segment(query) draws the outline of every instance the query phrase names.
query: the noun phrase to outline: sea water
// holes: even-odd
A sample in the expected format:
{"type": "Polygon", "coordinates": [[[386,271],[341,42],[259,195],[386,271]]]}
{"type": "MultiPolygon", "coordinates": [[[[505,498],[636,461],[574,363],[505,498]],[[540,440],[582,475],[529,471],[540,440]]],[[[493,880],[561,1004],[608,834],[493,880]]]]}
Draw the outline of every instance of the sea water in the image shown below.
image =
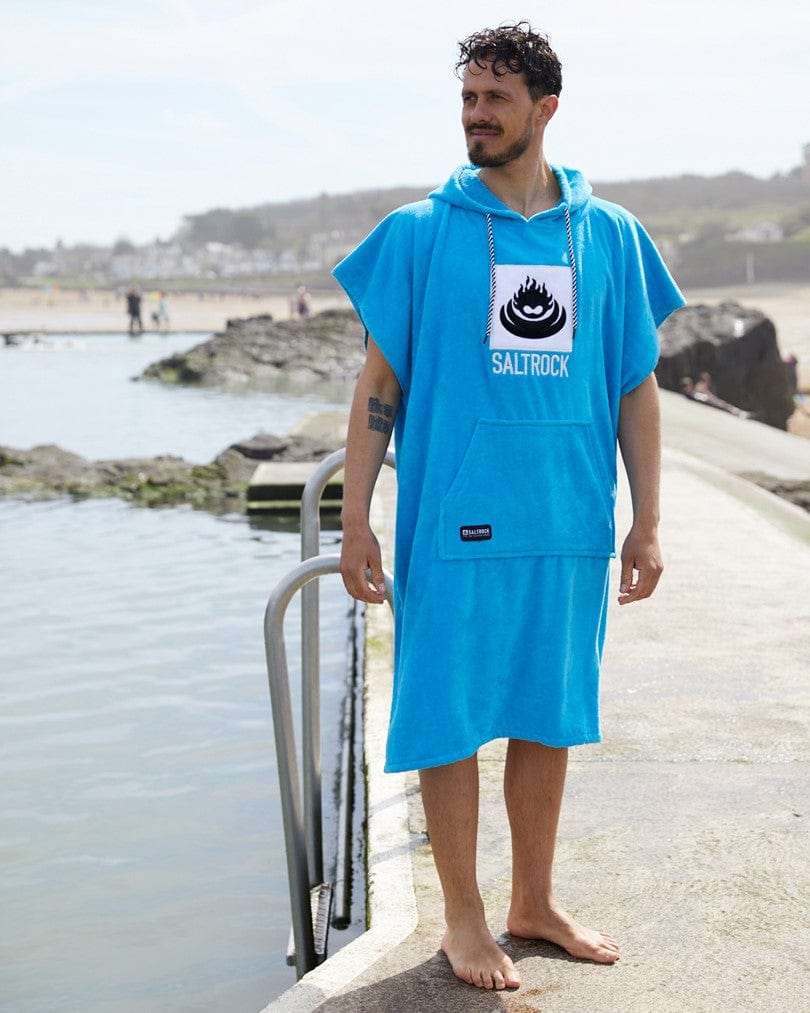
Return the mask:
{"type": "Polygon", "coordinates": [[[44,443],[55,443],[64,449],[92,459],[174,454],[196,463],[206,463],[232,443],[263,431],[282,435],[307,413],[346,407],[345,392],[305,396],[282,392],[244,394],[132,380],[150,363],[203,341],[207,335],[173,334],[164,336],[150,333],[138,339],[108,336],[49,336],[39,343],[0,349],[0,444],[22,448],[44,443]]]}
{"type": "MultiPolygon", "coordinates": [[[[220,517],[183,507],[150,510],[112,500],[0,501],[0,922],[0,1009],[20,1011],[253,1011],[295,981],[284,959],[290,920],[284,848],[262,634],[263,613],[270,591],[299,558],[299,538],[232,515],[220,517]]],[[[188,335],[131,342],[125,338],[50,339],[48,348],[0,349],[0,444],[23,447],[49,441],[92,458],[171,452],[205,462],[234,440],[261,429],[282,433],[306,413],[344,406],[319,397],[220,394],[129,382],[147,363],[199,339],[188,335]]],[[[335,820],[330,805],[345,670],[347,598],[335,576],[322,580],[322,625],[325,845],[331,851],[335,820]]],[[[287,618],[288,656],[296,679],[298,602],[287,618]]],[[[322,552],[337,551],[337,534],[325,533],[322,552]]],[[[350,936],[362,930],[363,913],[355,910],[350,936]]]]}

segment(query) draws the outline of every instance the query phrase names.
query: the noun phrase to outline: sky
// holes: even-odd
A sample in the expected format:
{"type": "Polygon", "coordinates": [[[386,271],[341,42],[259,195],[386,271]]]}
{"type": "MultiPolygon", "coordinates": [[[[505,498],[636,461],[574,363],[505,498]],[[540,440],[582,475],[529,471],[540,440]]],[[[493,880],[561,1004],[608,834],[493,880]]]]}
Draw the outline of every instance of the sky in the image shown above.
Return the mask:
{"type": "Polygon", "coordinates": [[[713,175],[737,169],[763,178],[799,165],[804,144],[810,142],[810,6],[791,0],[658,0],[556,0],[528,5],[498,0],[408,0],[396,4],[356,0],[4,0],[0,38],[0,249],[86,242],[108,245],[123,237],[139,244],[174,234],[185,214],[400,185],[433,188],[467,158],[460,123],[460,84],[454,73],[457,40],[483,27],[526,18],[548,36],[564,67],[560,108],[546,132],[546,156],[604,182],[691,173],[713,175]]]}

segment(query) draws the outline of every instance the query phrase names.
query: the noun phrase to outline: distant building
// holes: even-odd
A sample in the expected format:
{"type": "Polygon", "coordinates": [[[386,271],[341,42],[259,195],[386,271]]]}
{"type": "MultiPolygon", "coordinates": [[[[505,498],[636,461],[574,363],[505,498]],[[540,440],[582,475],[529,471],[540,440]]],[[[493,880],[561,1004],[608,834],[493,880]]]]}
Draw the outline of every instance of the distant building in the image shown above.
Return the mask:
{"type": "Polygon", "coordinates": [[[756,225],[746,227],[726,236],[727,241],[741,241],[753,243],[761,243],[780,242],[784,237],[784,233],[782,228],[773,222],[763,222],[756,225]]]}
{"type": "Polygon", "coordinates": [[[45,278],[55,276],[57,273],[56,266],[52,260],[39,260],[33,265],[32,274],[38,278],[45,278]]]}
{"type": "Polygon", "coordinates": [[[804,160],[801,168],[802,170],[802,180],[806,185],[810,186],[810,143],[804,145],[803,150],[803,156],[804,160]]]}

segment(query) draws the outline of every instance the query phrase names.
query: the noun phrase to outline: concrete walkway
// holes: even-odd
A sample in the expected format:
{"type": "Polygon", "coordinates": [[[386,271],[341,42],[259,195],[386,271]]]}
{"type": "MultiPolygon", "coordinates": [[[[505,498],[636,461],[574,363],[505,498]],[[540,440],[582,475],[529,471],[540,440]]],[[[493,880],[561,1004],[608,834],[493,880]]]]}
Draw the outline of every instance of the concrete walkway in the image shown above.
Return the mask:
{"type": "MultiPolygon", "coordinates": [[[[810,515],[733,476],[736,472],[789,470],[792,477],[810,478],[810,443],[670,396],[664,398],[665,442],[662,537],[667,569],[654,599],[623,609],[612,605],[602,685],[603,745],[573,749],[556,862],[557,897],[583,922],[611,930],[622,941],[623,957],[613,968],[576,961],[550,944],[501,939],[522,972],[523,987],[512,993],[482,993],[456,980],[437,946],[442,932],[441,897],[426,837],[416,777],[381,775],[390,670],[383,645],[391,627],[381,608],[370,619],[368,694],[369,844],[371,929],[295,986],[267,1009],[402,1013],[421,1011],[733,1011],[810,1010],[808,794],[808,731],[810,648],[810,515]]],[[[509,894],[509,835],[501,794],[503,742],[481,750],[482,802],[478,871],[493,933],[502,935],[509,894]]],[[[378,498],[377,528],[389,534],[391,489],[378,498]]],[[[618,531],[629,525],[628,494],[621,488],[618,531]]]]}

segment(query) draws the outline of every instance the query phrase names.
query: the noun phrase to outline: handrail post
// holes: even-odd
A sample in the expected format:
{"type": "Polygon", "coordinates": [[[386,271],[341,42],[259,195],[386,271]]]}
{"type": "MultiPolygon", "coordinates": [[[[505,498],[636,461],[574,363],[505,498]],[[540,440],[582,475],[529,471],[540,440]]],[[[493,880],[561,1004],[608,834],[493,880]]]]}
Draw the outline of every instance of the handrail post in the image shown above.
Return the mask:
{"type": "MultiPolygon", "coordinates": [[[[306,584],[301,591],[301,667],[303,804],[305,832],[311,887],[323,881],[323,866],[320,701],[320,661],[319,586],[317,580],[306,584]]],[[[304,486],[301,502],[301,561],[317,556],[320,551],[320,500],[327,481],[344,466],[345,450],[337,450],[323,460],[304,486]]]]}
{"type": "MultiPolygon", "coordinates": [[[[323,881],[322,801],[320,731],[320,642],[319,587],[317,581],[310,581],[302,588],[301,596],[302,752],[304,826],[311,887],[323,881]]],[[[304,562],[320,553],[320,500],[330,478],[343,468],[345,460],[345,449],[338,449],[322,460],[305,485],[302,493],[300,519],[301,533],[301,558],[304,562]]],[[[395,454],[389,450],[385,455],[384,464],[395,469],[395,454]]]]}

